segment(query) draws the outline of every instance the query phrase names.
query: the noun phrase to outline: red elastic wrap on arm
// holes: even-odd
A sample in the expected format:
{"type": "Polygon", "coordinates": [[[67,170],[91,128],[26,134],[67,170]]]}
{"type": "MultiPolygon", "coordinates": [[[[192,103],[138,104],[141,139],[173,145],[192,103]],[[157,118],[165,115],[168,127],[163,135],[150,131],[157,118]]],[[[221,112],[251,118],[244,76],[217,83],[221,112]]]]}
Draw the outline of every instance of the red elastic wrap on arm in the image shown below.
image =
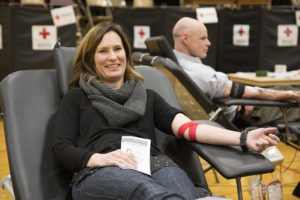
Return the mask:
{"type": "Polygon", "coordinates": [[[178,132],[178,136],[184,138],[184,132],[185,132],[187,128],[189,128],[189,132],[188,130],[189,137],[191,141],[196,141],[196,130],[198,125],[200,125],[200,123],[194,122],[193,121],[185,123],[179,127],[178,132]]]}

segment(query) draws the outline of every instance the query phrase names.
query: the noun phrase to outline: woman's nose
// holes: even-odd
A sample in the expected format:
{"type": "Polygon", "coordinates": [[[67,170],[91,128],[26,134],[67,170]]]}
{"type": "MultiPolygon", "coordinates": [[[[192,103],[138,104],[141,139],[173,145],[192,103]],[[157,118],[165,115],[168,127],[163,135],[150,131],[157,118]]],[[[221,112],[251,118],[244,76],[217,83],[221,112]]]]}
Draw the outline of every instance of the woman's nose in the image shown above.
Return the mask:
{"type": "Polygon", "coordinates": [[[116,59],[117,57],[116,53],[112,51],[109,53],[109,59],[116,59]]]}

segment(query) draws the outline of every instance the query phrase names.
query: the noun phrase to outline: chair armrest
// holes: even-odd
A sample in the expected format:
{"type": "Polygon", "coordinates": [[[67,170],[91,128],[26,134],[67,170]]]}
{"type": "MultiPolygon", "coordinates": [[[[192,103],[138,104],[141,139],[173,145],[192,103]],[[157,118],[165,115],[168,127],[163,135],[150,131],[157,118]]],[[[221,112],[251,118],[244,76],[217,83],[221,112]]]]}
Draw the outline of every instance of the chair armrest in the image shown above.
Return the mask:
{"type": "Polygon", "coordinates": [[[228,179],[236,178],[240,177],[253,175],[258,174],[269,173],[274,171],[274,166],[270,160],[261,154],[257,152],[249,151],[245,153],[238,147],[228,146],[214,145],[192,142],[187,142],[193,150],[213,167],[224,177],[228,179]]]}
{"type": "Polygon", "coordinates": [[[298,102],[292,101],[281,101],[269,100],[251,99],[244,99],[238,98],[240,99],[230,98],[217,98],[219,99],[214,99],[213,102],[219,105],[224,105],[228,106],[233,105],[249,105],[262,106],[266,106],[283,107],[298,107],[298,102]]]}
{"type": "MultiPolygon", "coordinates": [[[[258,174],[268,173],[274,171],[274,166],[270,160],[263,155],[257,152],[250,151],[246,152],[246,153],[242,151],[240,147],[236,146],[231,146],[213,145],[187,141],[188,145],[200,156],[205,160],[213,167],[224,177],[228,179],[236,178],[246,176],[258,174]]],[[[203,120],[194,120],[197,122],[206,124],[218,127],[223,127],[221,125],[213,121],[203,120]]]]}

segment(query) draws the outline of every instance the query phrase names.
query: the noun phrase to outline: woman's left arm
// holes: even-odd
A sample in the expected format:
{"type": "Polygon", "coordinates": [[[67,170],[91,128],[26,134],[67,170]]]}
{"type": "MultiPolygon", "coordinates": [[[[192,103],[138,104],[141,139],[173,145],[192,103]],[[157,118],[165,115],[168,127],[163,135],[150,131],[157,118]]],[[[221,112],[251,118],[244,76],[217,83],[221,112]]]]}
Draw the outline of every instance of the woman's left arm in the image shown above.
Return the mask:
{"type": "MultiPolygon", "coordinates": [[[[213,126],[202,124],[196,125],[191,123],[190,124],[186,124],[192,121],[183,114],[179,113],[175,117],[172,123],[172,129],[175,136],[179,137],[183,137],[188,140],[194,140],[198,142],[211,144],[222,145],[240,145],[240,141],[241,133],[236,131],[233,131],[213,126]],[[182,125],[187,126],[187,128],[182,129],[182,125]]],[[[247,136],[246,143],[247,147],[253,150],[261,152],[267,147],[275,145],[279,142],[279,138],[272,133],[276,132],[278,128],[260,128],[249,132],[247,136]]]]}

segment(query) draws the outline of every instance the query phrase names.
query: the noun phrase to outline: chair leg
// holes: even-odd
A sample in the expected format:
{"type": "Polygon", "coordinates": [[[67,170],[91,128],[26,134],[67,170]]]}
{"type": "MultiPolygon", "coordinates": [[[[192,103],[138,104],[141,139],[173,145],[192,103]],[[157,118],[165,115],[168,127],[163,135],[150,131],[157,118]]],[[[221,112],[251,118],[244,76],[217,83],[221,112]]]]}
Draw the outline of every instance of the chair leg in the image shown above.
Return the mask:
{"type": "Polygon", "coordinates": [[[283,114],[284,121],[286,133],[285,132],[285,136],[284,138],[287,142],[296,141],[297,139],[296,135],[291,133],[289,130],[287,118],[287,108],[281,108],[281,111],[283,114]]]}
{"type": "Polygon", "coordinates": [[[211,166],[207,168],[204,170],[204,173],[209,172],[207,171],[212,170],[214,174],[216,182],[219,183],[220,183],[219,179],[216,172],[216,169],[211,166]]]}
{"type": "Polygon", "coordinates": [[[220,183],[219,179],[216,172],[216,169],[212,168],[214,169],[212,169],[215,177],[216,182],[219,183],[220,183]]]}
{"type": "Polygon", "coordinates": [[[243,200],[242,190],[241,183],[241,178],[236,178],[237,189],[238,195],[238,200],[243,200]]]}

